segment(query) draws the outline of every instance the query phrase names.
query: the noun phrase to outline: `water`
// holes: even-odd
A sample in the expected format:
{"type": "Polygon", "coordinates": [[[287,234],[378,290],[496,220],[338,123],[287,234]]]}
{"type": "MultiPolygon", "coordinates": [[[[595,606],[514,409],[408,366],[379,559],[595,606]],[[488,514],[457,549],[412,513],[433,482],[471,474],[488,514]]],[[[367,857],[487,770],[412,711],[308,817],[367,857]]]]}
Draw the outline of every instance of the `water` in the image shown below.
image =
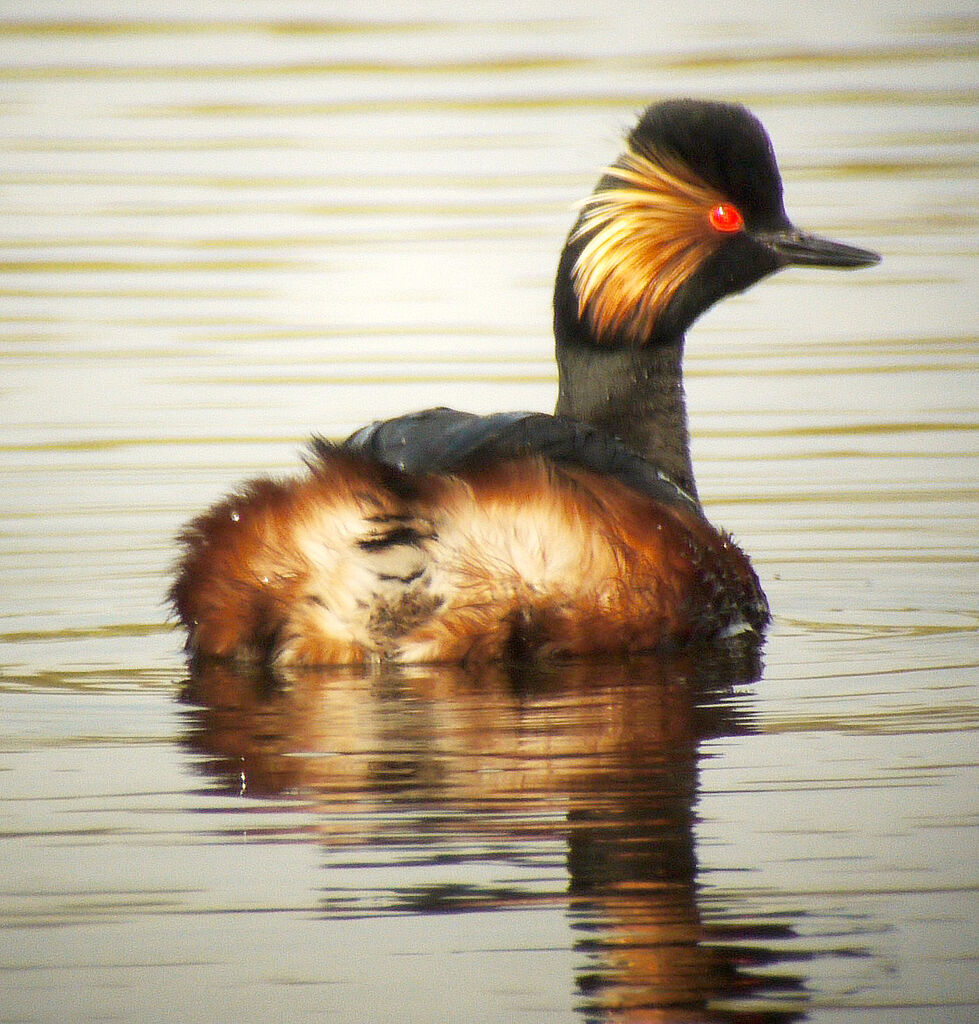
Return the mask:
{"type": "Polygon", "coordinates": [[[595,4],[388,5],[113,2],[0,4],[0,366],[2,370],[0,676],[1,1021],[123,1020],[566,1021],[969,1021],[978,1017],[976,869],[976,150],[977,20],[937,2],[807,7],[595,4]],[[882,267],[853,275],[792,271],[714,309],[691,333],[686,364],[698,483],[711,515],[751,552],[777,616],[763,653],[723,648],[681,658],[468,676],[456,670],[308,673],[277,694],[217,671],[189,681],[163,602],[176,528],[246,475],[290,471],[310,430],[341,437],[366,420],[442,402],[477,411],[553,406],[549,305],[550,278],[574,209],[645,102],[680,93],[747,101],[771,130],[786,180],[787,209],[801,226],[884,252],[882,267]]]}

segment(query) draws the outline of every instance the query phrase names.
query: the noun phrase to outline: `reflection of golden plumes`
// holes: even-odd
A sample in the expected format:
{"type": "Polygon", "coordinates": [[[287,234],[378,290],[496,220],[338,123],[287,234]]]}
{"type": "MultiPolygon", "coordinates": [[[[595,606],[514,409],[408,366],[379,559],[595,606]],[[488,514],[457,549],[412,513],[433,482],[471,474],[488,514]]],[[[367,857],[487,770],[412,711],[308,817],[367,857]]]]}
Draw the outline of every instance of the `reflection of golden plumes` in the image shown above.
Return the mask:
{"type": "Polygon", "coordinates": [[[202,662],[186,687],[185,700],[196,705],[186,743],[207,756],[203,770],[249,796],[296,796],[312,814],[307,834],[326,847],[417,848],[419,856],[437,858],[452,850],[491,850],[506,861],[565,847],[568,879],[524,890],[511,884],[397,889],[395,857],[377,893],[345,892],[344,914],[362,898],[369,912],[507,908],[517,905],[566,905],[576,942],[580,995],[604,1022],[662,1022],[692,1019],[713,999],[733,996],[754,986],[702,925],[695,890],[696,856],[693,828],[699,746],[705,737],[745,730],[744,707],[730,700],[731,686],[758,677],[758,646],[739,639],[671,657],[576,662],[546,666],[486,666],[476,672],[455,666],[281,672],[274,683],[258,674],[238,674],[226,662],[202,662]]]}
{"type": "Polygon", "coordinates": [[[656,319],[679,288],[718,247],[722,239],[710,226],[708,213],[726,198],[694,175],[682,162],[661,157],[654,159],[629,150],[606,173],[615,182],[602,186],[584,203],[584,213],[574,237],[590,237],[578,257],[573,272],[579,316],[586,316],[598,340],[624,339],[637,344],[652,335],[656,319]]]}

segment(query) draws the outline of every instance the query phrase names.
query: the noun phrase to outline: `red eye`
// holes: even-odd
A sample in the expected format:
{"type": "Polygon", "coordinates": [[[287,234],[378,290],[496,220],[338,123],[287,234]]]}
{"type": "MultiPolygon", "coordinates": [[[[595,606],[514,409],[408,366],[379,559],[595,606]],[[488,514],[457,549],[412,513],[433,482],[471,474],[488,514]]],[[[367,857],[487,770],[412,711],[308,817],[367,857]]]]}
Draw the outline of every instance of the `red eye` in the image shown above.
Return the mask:
{"type": "Polygon", "coordinates": [[[708,214],[708,221],[714,229],[723,233],[732,233],[740,231],[744,225],[744,220],[742,214],[734,204],[722,203],[713,207],[708,214]]]}

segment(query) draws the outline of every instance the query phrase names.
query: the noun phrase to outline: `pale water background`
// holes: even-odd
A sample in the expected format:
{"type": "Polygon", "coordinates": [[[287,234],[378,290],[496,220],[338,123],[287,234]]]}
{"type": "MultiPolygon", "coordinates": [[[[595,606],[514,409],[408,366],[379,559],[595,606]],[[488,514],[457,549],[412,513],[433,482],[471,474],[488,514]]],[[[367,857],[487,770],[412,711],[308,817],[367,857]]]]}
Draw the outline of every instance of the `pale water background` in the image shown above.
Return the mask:
{"type": "Polygon", "coordinates": [[[977,913],[977,295],[979,18],[972,3],[529,3],[35,0],[0,4],[0,567],[0,1021],[773,1021],[962,1022],[979,1020],[977,913]],[[788,211],[801,226],[883,252],[882,267],[853,274],[793,270],[710,312],[688,339],[688,387],[699,485],[710,514],[751,552],[776,612],[761,671],[734,652],[534,674],[319,673],[271,695],[215,673],[184,691],[185,668],[163,601],[178,526],[248,474],[291,471],[310,431],[341,437],[366,420],[440,403],[479,411],[551,408],[555,395],[549,324],[550,281],[573,210],[646,102],[676,94],[746,101],[769,127],[783,168],[788,211]]]}

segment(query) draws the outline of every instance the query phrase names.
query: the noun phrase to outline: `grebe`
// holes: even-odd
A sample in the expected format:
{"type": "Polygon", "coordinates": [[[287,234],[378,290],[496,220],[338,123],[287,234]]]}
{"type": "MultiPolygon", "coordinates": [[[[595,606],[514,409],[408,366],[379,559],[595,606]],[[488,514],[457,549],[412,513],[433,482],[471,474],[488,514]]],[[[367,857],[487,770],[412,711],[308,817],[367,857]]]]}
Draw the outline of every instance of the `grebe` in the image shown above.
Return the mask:
{"type": "Polygon", "coordinates": [[[677,99],[649,106],[629,135],[625,152],[606,170],[568,237],[557,271],[553,310],[560,392],[554,415],[520,412],[481,416],[438,408],[366,426],[338,445],[314,439],[300,478],[254,480],[189,524],[180,537],[183,553],[170,597],[186,630],[191,655],[224,657],[276,667],[371,661],[437,662],[646,651],[745,630],[762,632],[769,619],[768,603],[745,553],[708,522],[698,499],[692,468],[681,368],[685,330],[712,304],[789,265],[853,268],[878,263],[878,254],[798,232],[784,213],[781,181],[770,141],[759,121],[740,105],[677,99]]]}

